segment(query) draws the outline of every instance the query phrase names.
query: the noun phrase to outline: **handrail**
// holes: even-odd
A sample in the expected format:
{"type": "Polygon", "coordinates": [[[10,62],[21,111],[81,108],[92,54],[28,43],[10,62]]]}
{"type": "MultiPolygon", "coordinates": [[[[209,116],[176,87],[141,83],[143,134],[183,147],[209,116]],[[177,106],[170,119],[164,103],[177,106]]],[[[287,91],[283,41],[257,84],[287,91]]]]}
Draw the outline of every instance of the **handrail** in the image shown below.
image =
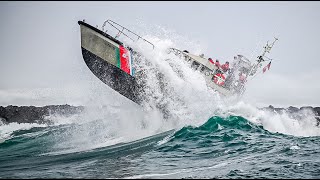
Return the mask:
{"type": "Polygon", "coordinates": [[[187,56],[190,60],[191,59],[195,61],[195,59],[189,56],[184,54],[183,51],[180,50],[175,48],[169,48],[168,51],[169,49],[169,54],[172,50],[174,54],[177,55],[184,55],[185,59],[187,56]]]}
{"type": "Polygon", "coordinates": [[[111,20],[107,20],[103,23],[102,27],[102,31],[104,31],[104,25],[105,27],[106,23],[108,23],[112,26],[119,31],[117,35],[116,34],[115,38],[119,37],[122,34],[129,38],[130,39],[135,42],[135,40],[133,39],[123,32],[125,30],[126,30],[131,33],[137,36],[138,37],[136,41],[138,40],[141,39],[153,46],[153,50],[154,49],[154,45],[150,42],[147,40],[143,38],[137,34],[133,32],[121,25],[111,20]],[[118,29],[114,24],[115,24],[121,27],[122,29],[123,30],[118,29]]]}

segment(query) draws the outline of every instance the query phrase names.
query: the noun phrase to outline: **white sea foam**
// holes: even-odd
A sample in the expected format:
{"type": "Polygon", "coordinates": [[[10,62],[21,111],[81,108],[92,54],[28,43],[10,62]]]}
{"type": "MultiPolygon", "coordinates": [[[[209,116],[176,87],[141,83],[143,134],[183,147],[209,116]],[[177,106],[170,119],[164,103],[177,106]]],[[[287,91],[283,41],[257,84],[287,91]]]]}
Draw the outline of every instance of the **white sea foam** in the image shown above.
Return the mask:
{"type": "MultiPolygon", "coordinates": [[[[216,94],[210,91],[210,89],[206,88],[205,82],[199,72],[192,71],[184,61],[171,54],[166,54],[166,49],[173,46],[174,47],[179,46],[168,39],[161,39],[156,37],[148,36],[149,40],[156,42],[156,49],[152,51],[144,51],[143,45],[139,44],[134,47],[141,52],[165,74],[167,75],[168,86],[170,86],[174,89],[170,95],[178,97],[183,101],[183,107],[178,103],[171,103],[170,109],[173,113],[177,113],[179,118],[174,120],[180,122],[175,124],[184,125],[189,124],[198,125],[204,122],[210,117],[214,115],[224,116],[233,115],[240,115],[252,122],[263,126],[267,131],[276,132],[297,136],[320,136],[320,127],[315,126],[316,122],[315,116],[312,112],[305,110],[300,112],[299,116],[294,116],[285,112],[278,114],[264,110],[262,110],[257,107],[236,99],[225,99],[221,98],[216,94]],[[177,75],[169,64],[169,63],[173,63],[175,68],[177,66],[182,73],[187,78],[183,79],[177,75]],[[166,61],[166,59],[171,59],[171,61],[166,61]]],[[[151,90],[155,92],[160,89],[155,85],[156,80],[152,77],[149,79],[151,90]]],[[[175,101],[175,98],[166,98],[170,101],[175,101]]],[[[150,73],[156,73],[151,71],[150,73]]]]}
{"type": "Polygon", "coordinates": [[[128,142],[146,137],[172,129],[178,129],[186,125],[192,124],[196,124],[200,125],[213,115],[212,109],[220,103],[218,95],[207,89],[205,82],[200,73],[192,71],[187,64],[171,54],[166,54],[166,48],[174,45],[170,39],[160,39],[156,37],[152,37],[150,41],[157,41],[155,50],[151,51],[147,51],[142,44],[131,44],[131,47],[143,53],[143,54],[152,65],[141,64],[147,71],[147,93],[152,94],[155,98],[148,102],[144,107],[140,107],[116,92],[111,90],[100,82],[92,83],[88,92],[92,92],[89,97],[84,97],[86,110],[79,115],[69,117],[65,117],[58,115],[53,115],[50,117],[56,125],[67,124],[75,124],[62,133],[54,135],[56,140],[55,145],[50,153],[52,154],[78,152],[111,145],[122,142],[128,142]],[[156,74],[160,72],[164,74],[164,80],[168,83],[165,87],[168,93],[162,92],[159,87],[160,83],[156,74]],[[163,113],[160,109],[155,107],[160,104],[164,104],[169,112],[171,116],[167,119],[163,117],[163,113]],[[169,63],[177,67],[186,78],[181,78],[172,68],[169,63]]]}
{"type": "MultiPolygon", "coordinates": [[[[147,85],[146,92],[154,97],[144,107],[140,107],[105,85],[91,74],[92,81],[87,84],[79,84],[59,89],[51,89],[0,91],[0,98],[4,97],[1,103],[6,105],[10,102],[7,98],[14,98],[18,100],[16,105],[30,105],[30,98],[36,105],[63,104],[85,105],[86,109],[83,113],[68,117],[61,115],[52,115],[48,117],[57,125],[66,125],[67,130],[60,133],[52,134],[53,138],[56,142],[49,154],[57,154],[84,151],[107,146],[123,142],[128,142],[149,136],[172,129],[178,129],[187,125],[199,126],[215,115],[225,117],[229,115],[237,115],[242,116],[254,123],[262,125],[268,131],[300,136],[315,136],[320,135],[319,128],[314,126],[315,118],[307,112],[304,119],[300,120],[291,117],[287,114],[275,114],[257,108],[249,103],[222,98],[206,86],[205,81],[201,74],[190,69],[187,63],[172,54],[167,54],[167,48],[174,47],[190,50],[195,54],[200,54],[202,49],[199,44],[186,39],[162,28],[163,34],[155,35],[146,34],[144,37],[155,44],[155,50],[150,50],[142,40],[136,43],[128,42],[126,43],[143,54],[151,65],[140,64],[147,72],[147,85]],[[159,105],[165,105],[171,117],[165,120],[160,109],[155,107],[159,105]],[[163,73],[166,93],[160,90],[161,83],[156,75],[159,72],[163,73]]],[[[25,128],[46,125],[32,124],[18,124],[12,123],[8,125],[0,125],[0,139],[8,138],[13,131],[25,128]]]]}
{"type": "Polygon", "coordinates": [[[227,105],[223,107],[225,113],[224,116],[231,115],[236,115],[241,116],[256,124],[262,125],[265,129],[271,132],[276,132],[290,135],[299,136],[320,136],[320,127],[316,126],[316,122],[315,115],[311,111],[305,110],[300,112],[300,117],[294,116],[288,112],[277,113],[271,112],[267,110],[263,110],[242,101],[240,101],[235,104],[231,105],[227,105]]]}
{"type": "Polygon", "coordinates": [[[13,132],[21,130],[26,130],[30,129],[34,127],[46,127],[48,126],[44,124],[28,123],[12,123],[8,124],[4,124],[0,125],[0,142],[2,142],[8,139],[10,139],[13,132]]]}

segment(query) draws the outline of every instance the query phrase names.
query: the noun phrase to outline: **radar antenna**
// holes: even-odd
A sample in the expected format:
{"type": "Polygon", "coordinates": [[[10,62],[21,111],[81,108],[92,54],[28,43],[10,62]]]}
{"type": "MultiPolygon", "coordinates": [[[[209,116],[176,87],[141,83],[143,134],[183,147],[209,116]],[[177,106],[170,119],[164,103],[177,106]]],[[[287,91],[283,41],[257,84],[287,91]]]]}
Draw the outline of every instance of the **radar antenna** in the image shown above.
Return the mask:
{"type": "Polygon", "coordinates": [[[260,56],[256,57],[259,59],[257,59],[257,63],[253,65],[251,69],[249,74],[250,76],[254,76],[256,74],[258,67],[261,67],[262,66],[262,62],[267,61],[271,61],[273,60],[264,55],[267,53],[271,53],[270,52],[278,38],[274,37],[274,40],[270,45],[268,40],[267,43],[264,47],[263,46],[264,50],[263,52],[260,56]]]}

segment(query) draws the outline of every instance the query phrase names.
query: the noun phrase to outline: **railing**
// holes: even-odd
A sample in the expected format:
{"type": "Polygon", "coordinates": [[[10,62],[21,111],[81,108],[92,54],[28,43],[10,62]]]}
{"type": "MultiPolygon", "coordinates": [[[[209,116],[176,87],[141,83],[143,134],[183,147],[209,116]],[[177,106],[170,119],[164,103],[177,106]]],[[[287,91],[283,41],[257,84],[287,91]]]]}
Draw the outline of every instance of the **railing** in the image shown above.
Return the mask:
{"type": "Polygon", "coordinates": [[[129,38],[130,39],[135,42],[136,41],[140,39],[141,39],[151,45],[153,48],[154,50],[154,45],[150,42],[147,40],[143,38],[137,34],[133,32],[121,25],[111,20],[108,20],[104,22],[102,26],[102,31],[104,31],[104,26],[105,28],[106,23],[108,23],[113,27],[119,31],[117,35],[114,37],[116,38],[120,36],[122,34],[129,38]],[[137,39],[135,40],[123,32],[125,30],[135,35],[136,37],[137,35],[137,39]],[[123,29],[122,30],[118,29],[115,25],[119,26],[123,29]]]}
{"type": "Polygon", "coordinates": [[[191,59],[195,61],[196,60],[191,57],[182,53],[184,52],[180,50],[175,48],[170,48],[166,51],[168,51],[168,54],[172,52],[177,56],[182,57],[183,55],[185,59],[186,58],[187,61],[190,61],[191,59]]]}

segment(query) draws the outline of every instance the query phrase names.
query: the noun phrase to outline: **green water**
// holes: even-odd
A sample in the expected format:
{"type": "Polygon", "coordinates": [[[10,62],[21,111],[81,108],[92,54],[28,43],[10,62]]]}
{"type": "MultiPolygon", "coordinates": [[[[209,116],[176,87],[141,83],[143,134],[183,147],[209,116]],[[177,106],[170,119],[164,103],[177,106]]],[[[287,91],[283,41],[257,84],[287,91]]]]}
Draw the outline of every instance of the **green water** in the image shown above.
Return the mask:
{"type": "MultiPolygon", "coordinates": [[[[43,127],[34,127],[30,129],[14,131],[10,136],[0,143],[0,178],[7,178],[305,178],[320,179],[320,148],[319,136],[307,137],[300,137],[278,133],[273,133],[239,116],[231,116],[224,118],[214,116],[198,127],[192,126],[186,126],[180,129],[150,136],[150,137],[127,143],[89,147],[79,149],[76,143],[65,138],[71,130],[82,126],[73,124],[43,127]]],[[[91,137],[100,136],[94,133],[91,137]]],[[[101,141],[96,140],[91,145],[101,141]]]]}

